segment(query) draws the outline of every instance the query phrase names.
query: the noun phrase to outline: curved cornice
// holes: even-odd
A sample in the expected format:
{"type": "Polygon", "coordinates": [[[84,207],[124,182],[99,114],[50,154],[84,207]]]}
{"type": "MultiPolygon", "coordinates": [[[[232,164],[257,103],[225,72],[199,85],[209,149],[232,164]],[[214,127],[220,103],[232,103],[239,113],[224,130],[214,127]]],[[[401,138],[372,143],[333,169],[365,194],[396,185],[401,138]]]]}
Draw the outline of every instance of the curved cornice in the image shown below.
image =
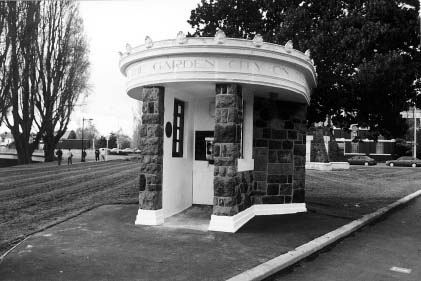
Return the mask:
{"type": "Polygon", "coordinates": [[[294,49],[289,49],[284,46],[271,43],[263,42],[258,46],[251,40],[232,38],[226,38],[224,43],[216,43],[213,37],[190,37],[182,44],[178,43],[178,39],[171,39],[154,42],[152,46],[145,44],[132,48],[121,54],[119,65],[123,75],[127,75],[126,70],[129,65],[140,61],[165,55],[184,55],[188,54],[197,55],[197,54],[246,56],[288,62],[303,68],[311,78],[312,83],[312,87],[316,87],[316,70],[311,58],[301,51],[294,49]]]}
{"type": "Polygon", "coordinates": [[[119,67],[122,74],[127,77],[127,92],[136,87],[164,84],[168,86],[172,83],[185,82],[201,83],[206,82],[230,81],[240,83],[287,90],[295,92],[301,101],[309,104],[311,88],[316,87],[316,69],[310,56],[309,52],[303,53],[292,48],[291,40],[284,46],[263,42],[260,36],[252,40],[229,38],[217,33],[215,37],[187,38],[180,32],[175,39],[153,42],[149,36],[145,40],[145,44],[133,48],[127,43],[125,53],[120,53],[119,67]]]}

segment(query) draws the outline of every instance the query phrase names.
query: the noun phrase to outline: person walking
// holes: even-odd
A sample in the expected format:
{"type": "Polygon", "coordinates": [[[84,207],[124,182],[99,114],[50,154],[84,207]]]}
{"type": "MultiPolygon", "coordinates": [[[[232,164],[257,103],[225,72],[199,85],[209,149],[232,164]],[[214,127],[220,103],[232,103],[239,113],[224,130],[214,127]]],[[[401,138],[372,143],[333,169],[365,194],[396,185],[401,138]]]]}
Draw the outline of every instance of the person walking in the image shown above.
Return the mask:
{"type": "Polygon", "coordinates": [[[67,155],[68,165],[72,165],[72,159],[73,155],[71,151],[71,149],[69,149],[67,153],[67,155]]]}
{"type": "Polygon", "coordinates": [[[107,150],[103,149],[101,151],[101,158],[104,162],[106,160],[105,153],[105,151],[107,150]]]}
{"type": "Polygon", "coordinates": [[[98,162],[100,160],[99,155],[100,157],[100,152],[98,148],[95,150],[95,161],[98,162]]]}
{"type": "Polygon", "coordinates": [[[57,159],[58,165],[59,166],[61,165],[62,157],[63,153],[60,147],[56,152],[57,159]]]}
{"type": "Polygon", "coordinates": [[[86,158],[87,154],[85,149],[82,149],[82,162],[85,162],[86,160],[86,158]]]}

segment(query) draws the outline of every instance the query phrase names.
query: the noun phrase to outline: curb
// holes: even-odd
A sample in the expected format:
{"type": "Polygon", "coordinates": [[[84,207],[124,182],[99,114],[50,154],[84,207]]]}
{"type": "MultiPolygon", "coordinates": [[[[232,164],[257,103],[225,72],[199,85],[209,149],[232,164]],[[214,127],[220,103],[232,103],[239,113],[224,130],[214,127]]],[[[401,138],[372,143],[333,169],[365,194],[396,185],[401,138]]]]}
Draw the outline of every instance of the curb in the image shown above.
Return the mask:
{"type": "Polygon", "coordinates": [[[322,236],[319,237],[288,252],[259,265],[235,276],[226,281],[236,281],[261,280],[270,276],[294,264],[342,238],[347,236],[375,220],[398,206],[404,204],[421,195],[421,189],[404,197],[372,213],[366,215],[322,236]]]}

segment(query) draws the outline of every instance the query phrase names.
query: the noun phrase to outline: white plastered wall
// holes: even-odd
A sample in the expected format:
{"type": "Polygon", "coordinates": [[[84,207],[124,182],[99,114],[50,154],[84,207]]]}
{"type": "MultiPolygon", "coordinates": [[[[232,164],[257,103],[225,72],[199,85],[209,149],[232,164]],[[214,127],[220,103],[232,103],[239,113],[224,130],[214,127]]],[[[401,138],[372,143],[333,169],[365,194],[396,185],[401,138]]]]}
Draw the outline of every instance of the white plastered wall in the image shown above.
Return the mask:
{"type": "Polygon", "coordinates": [[[254,170],[254,161],[252,157],[253,155],[253,117],[254,97],[253,93],[247,88],[243,88],[243,103],[244,101],[243,116],[244,119],[243,124],[243,158],[238,160],[238,171],[243,171],[254,170]]]}
{"type": "Polygon", "coordinates": [[[172,158],[172,142],[173,136],[167,138],[164,131],[163,158],[163,205],[164,217],[168,217],[180,212],[192,205],[192,180],[193,138],[193,125],[191,97],[180,92],[175,91],[170,88],[166,88],[164,102],[164,129],[167,122],[173,123],[174,98],[178,99],[185,102],[184,129],[184,137],[183,158],[172,158]]]}
{"type": "MultiPolygon", "coordinates": [[[[213,204],[213,183],[214,165],[209,164],[208,161],[199,161],[193,160],[193,203],[211,205],[213,204]]],[[[211,97],[206,97],[197,99],[192,103],[194,108],[194,131],[214,131],[215,124],[215,120],[214,116],[215,112],[215,98],[213,92],[211,97]]]]}
{"type": "Polygon", "coordinates": [[[244,107],[243,138],[243,147],[244,159],[252,159],[253,145],[253,116],[254,98],[253,93],[252,93],[246,89],[244,89],[243,94],[244,107]]]}
{"type": "MultiPolygon", "coordinates": [[[[174,97],[185,102],[184,131],[184,154],[182,158],[172,158],[172,136],[169,138],[164,135],[163,178],[163,205],[164,217],[168,217],[180,212],[192,205],[193,201],[193,177],[196,164],[203,164],[202,161],[194,161],[194,131],[199,130],[213,131],[215,123],[214,118],[210,113],[209,108],[210,104],[215,102],[214,92],[200,90],[200,95],[194,95],[173,89],[169,87],[165,89],[164,107],[165,105],[164,120],[164,128],[167,122],[173,123],[173,117],[174,97]]],[[[247,87],[243,88],[244,109],[243,148],[243,159],[241,159],[244,170],[253,170],[254,164],[252,157],[253,150],[252,146],[253,140],[253,117],[254,95],[247,87]]],[[[210,201],[202,204],[213,204],[210,201]]]]}

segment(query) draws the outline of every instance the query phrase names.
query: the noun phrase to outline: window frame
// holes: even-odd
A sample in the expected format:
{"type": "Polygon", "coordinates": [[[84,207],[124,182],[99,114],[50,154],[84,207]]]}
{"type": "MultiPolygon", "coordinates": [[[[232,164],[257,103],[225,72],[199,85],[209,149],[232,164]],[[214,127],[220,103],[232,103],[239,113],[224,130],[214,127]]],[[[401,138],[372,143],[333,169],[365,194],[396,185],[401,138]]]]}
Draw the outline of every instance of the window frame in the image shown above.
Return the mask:
{"type": "Polygon", "coordinates": [[[173,124],[173,129],[172,152],[172,157],[177,158],[181,158],[183,157],[184,147],[184,120],[185,106],[185,102],[174,98],[173,124]],[[178,111],[179,107],[180,105],[181,111],[180,109],[181,112],[178,111]],[[177,152],[177,144],[179,149],[177,152]]]}

